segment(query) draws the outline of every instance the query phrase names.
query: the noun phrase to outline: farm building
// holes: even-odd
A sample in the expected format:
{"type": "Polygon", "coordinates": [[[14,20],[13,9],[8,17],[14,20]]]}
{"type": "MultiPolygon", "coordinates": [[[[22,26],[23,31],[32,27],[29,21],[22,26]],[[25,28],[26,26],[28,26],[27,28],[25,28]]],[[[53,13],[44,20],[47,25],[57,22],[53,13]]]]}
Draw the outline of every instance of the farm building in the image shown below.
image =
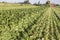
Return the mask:
{"type": "Polygon", "coordinates": [[[54,4],[50,4],[50,7],[54,7],[55,5],[54,4]]]}

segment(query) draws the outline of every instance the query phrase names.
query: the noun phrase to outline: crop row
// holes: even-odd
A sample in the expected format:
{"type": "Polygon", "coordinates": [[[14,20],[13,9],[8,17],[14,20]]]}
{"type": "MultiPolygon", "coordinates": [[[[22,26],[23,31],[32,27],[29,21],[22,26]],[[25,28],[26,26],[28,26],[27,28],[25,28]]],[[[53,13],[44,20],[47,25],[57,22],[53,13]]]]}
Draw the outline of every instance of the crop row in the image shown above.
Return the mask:
{"type": "Polygon", "coordinates": [[[60,40],[60,14],[59,10],[53,9],[55,8],[41,7],[35,7],[37,8],[33,8],[23,9],[25,8],[21,9],[17,9],[5,10],[0,10],[0,40],[60,40]]]}

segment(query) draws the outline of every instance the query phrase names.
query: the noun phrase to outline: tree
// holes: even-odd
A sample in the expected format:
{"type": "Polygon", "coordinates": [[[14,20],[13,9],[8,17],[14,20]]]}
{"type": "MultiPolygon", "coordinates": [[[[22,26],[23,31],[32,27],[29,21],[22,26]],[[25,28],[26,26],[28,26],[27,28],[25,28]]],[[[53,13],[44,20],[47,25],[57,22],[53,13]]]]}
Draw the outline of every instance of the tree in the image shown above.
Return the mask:
{"type": "Polygon", "coordinates": [[[40,3],[40,1],[38,1],[38,6],[40,3]]]}
{"type": "Polygon", "coordinates": [[[29,0],[25,0],[24,2],[25,4],[29,4],[29,0]]]}
{"type": "Polygon", "coordinates": [[[51,1],[47,0],[46,5],[49,6],[50,6],[50,2],[51,1]]]}
{"type": "Polygon", "coordinates": [[[59,4],[56,4],[56,6],[59,6],[59,4]]]}

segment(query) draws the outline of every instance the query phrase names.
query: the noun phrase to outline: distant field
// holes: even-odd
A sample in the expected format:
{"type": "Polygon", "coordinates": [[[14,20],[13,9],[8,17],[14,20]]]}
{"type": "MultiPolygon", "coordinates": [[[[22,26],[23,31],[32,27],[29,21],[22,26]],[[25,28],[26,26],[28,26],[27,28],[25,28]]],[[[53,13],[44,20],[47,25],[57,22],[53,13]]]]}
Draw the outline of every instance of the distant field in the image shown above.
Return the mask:
{"type": "Polygon", "coordinates": [[[5,10],[3,9],[7,10],[12,9],[16,9],[27,8],[33,8],[38,7],[33,5],[27,4],[16,4],[4,3],[0,3],[0,10],[5,10]]]}

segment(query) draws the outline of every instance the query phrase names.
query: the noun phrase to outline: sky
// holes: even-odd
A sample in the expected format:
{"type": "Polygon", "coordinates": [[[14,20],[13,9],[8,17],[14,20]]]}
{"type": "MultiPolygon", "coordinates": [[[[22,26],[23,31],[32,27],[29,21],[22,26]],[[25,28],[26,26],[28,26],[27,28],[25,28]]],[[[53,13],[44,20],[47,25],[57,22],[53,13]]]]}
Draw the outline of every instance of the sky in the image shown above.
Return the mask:
{"type": "MultiPolygon", "coordinates": [[[[47,0],[29,0],[29,2],[33,4],[34,3],[38,3],[38,1],[40,1],[41,4],[44,4],[47,0]]],[[[16,2],[24,2],[24,0],[0,0],[1,3],[2,1],[14,3],[14,2],[18,3],[16,2]]],[[[52,4],[53,3],[56,4],[60,4],[60,0],[50,0],[52,4]]]]}

